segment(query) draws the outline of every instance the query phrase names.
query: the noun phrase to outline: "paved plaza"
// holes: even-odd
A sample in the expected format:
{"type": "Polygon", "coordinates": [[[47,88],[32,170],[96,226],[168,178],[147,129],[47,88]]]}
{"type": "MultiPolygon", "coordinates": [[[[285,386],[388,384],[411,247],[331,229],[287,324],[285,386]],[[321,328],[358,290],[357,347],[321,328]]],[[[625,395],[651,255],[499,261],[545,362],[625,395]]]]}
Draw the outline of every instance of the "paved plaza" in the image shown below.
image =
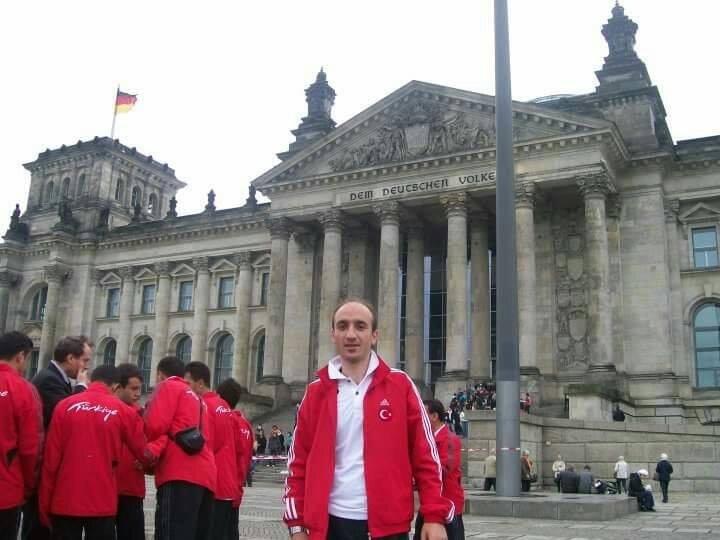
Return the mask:
{"type": "MultiPolygon", "coordinates": [[[[570,522],[527,519],[468,516],[464,518],[467,538],[484,538],[508,540],[544,540],[649,539],[656,540],[677,539],[686,540],[720,537],[720,496],[679,494],[674,497],[671,491],[672,504],[658,504],[656,513],[640,513],[610,522],[570,522]]],[[[240,537],[247,539],[287,539],[287,530],[281,520],[281,503],[282,485],[255,483],[254,487],[246,489],[245,499],[241,508],[240,537]]],[[[152,524],[154,508],[154,489],[150,489],[146,501],[147,537],[152,539],[152,524]]]]}

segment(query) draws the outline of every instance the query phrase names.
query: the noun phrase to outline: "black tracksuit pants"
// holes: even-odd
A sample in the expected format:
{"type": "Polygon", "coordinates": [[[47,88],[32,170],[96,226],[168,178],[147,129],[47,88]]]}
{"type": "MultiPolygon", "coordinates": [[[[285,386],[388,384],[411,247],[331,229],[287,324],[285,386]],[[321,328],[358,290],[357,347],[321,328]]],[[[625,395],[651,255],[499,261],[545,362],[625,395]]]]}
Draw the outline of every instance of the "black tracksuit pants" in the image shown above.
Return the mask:
{"type": "MultiPolygon", "coordinates": [[[[369,536],[368,523],[366,520],[356,520],[341,518],[329,515],[329,524],[327,540],[368,540],[369,536]]],[[[404,533],[384,537],[372,540],[408,540],[408,533],[404,533]]]]}
{"type": "Polygon", "coordinates": [[[116,520],[117,540],[145,540],[145,523],[143,505],[143,498],[124,495],[120,495],[118,499],[118,504],[116,520]]]}
{"type": "Polygon", "coordinates": [[[214,497],[211,491],[202,486],[182,481],[170,481],[160,486],[157,490],[157,505],[155,517],[155,540],[212,540],[209,535],[212,524],[212,514],[214,497]]]}
{"type": "Polygon", "coordinates": [[[51,533],[52,540],[97,540],[115,540],[115,520],[114,516],[99,517],[87,517],[63,516],[53,515],[51,518],[53,527],[51,533]]]}

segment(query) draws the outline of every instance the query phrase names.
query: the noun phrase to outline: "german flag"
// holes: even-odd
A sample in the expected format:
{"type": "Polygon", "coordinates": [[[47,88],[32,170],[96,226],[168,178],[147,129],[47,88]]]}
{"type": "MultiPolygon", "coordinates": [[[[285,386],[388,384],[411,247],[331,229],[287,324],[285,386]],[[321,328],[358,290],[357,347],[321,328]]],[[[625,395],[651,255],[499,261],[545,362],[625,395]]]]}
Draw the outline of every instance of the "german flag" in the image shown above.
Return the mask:
{"type": "Polygon", "coordinates": [[[129,94],[118,90],[117,92],[115,108],[115,113],[125,113],[130,111],[134,106],[137,100],[137,95],[129,94]]]}

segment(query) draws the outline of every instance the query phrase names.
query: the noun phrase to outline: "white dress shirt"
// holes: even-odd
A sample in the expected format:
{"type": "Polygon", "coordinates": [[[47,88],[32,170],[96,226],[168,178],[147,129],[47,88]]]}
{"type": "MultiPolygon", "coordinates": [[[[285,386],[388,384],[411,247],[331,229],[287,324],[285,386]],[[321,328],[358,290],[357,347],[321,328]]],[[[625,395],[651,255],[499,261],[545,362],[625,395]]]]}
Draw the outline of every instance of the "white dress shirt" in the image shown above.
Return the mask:
{"type": "Polygon", "coordinates": [[[364,467],[363,404],[365,395],[372,381],[373,373],[377,368],[379,363],[376,353],[372,351],[368,369],[362,381],[357,385],[349,378],[342,373],[340,356],[330,360],[328,372],[330,379],[337,381],[338,394],[337,399],[337,420],[335,455],[335,470],[333,484],[330,495],[328,510],[331,515],[342,518],[357,520],[367,520],[367,499],[365,486],[364,467]]]}

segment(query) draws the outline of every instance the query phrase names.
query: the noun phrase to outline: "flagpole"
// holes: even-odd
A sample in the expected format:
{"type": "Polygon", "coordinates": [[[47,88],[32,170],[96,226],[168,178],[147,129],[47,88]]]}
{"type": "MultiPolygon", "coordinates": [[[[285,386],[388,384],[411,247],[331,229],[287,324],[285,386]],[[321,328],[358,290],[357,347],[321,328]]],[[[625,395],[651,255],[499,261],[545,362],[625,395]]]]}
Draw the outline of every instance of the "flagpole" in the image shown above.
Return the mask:
{"type": "Polygon", "coordinates": [[[117,111],[117,99],[119,95],[119,84],[116,91],[116,98],[113,104],[113,115],[111,131],[110,138],[114,140],[114,135],[116,119],[117,111]]]}

